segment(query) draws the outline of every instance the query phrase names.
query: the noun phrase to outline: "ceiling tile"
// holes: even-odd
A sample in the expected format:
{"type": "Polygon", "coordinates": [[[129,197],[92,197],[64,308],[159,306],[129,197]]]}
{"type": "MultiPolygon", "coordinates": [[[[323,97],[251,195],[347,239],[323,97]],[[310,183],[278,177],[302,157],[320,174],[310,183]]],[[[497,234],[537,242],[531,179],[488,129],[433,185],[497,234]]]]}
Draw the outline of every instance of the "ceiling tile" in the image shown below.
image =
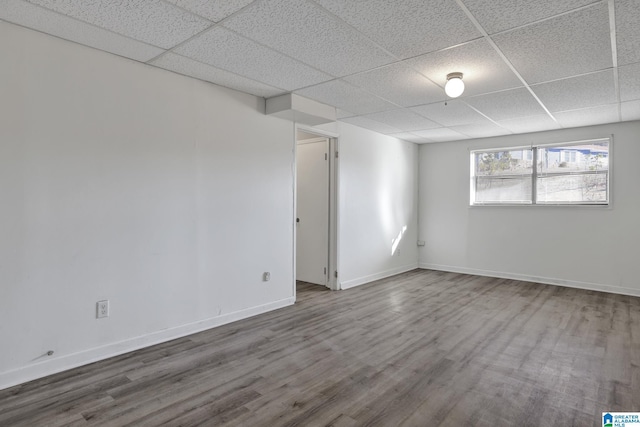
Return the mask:
{"type": "Polygon", "coordinates": [[[365,0],[355,1],[333,0],[317,0],[315,1],[371,38],[395,55],[401,58],[406,58],[433,51],[477,38],[482,36],[465,14],[454,1],[444,0],[393,0],[365,0]]]}
{"type": "Polygon", "coordinates": [[[520,117],[531,116],[545,113],[544,110],[527,89],[523,88],[508,90],[465,99],[465,101],[473,107],[493,120],[497,121],[520,117]]]}
{"type": "Polygon", "coordinates": [[[532,89],[549,111],[554,112],[572,110],[591,107],[613,103],[617,101],[614,78],[614,72],[613,69],[581,76],[564,79],[532,86],[532,89]]]}
{"type": "Polygon", "coordinates": [[[501,126],[515,133],[527,133],[555,129],[559,129],[560,125],[547,114],[517,118],[496,122],[501,126]]]}
{"type": "Polygon", "coordinates": [[[413,131],[431,129],[441,126],[407,109],[396,109],[367,115],[366,118],[384,123],[394,127],[401,131],[409,132],[413,131]]]}
{"type": "Polygon", "coordinates": [[[464,139],[515,132],[520,133],[638,118],[640,95],[640,9],[637,0],[561,0],[540,2],[503,0],[278,0],[0,0],[0,19],[206,81],[259,96],[270,97],[289,91],[336,107],[341,121],[418,142],[464,139]],[[462,97],[445,103],[443,88],[448,72],[463,72],[466,89],[462,97]],[[613,3],[616,9],[618,68],[613,68],[608,11],[613,3]],[[470,11],[492,37],[484,39],[467,15],[470,11]],[[511,67],[515,67],[532,88],[528,90],[511,67]],[[621,92],[614,92],[616,80],[621,92]],[[624,102],[618,106],[616,95],[624,102]]]}
{"type": "Polygon", "coordinates": [[[613,104],[611,105],[601,106],[590,108],[565,112],[554,113],[554,116],[562,126],[567,128],[617,122],[619,121],[618,110],[618,104],[613,104]]]}
{"type": "Polygon", "coordinates": [[[383,123],[360,116],[355,117],[346,118],[339,120],[357,126],[375,131],[381,133],[386,134],[397,133],[401,130],[383,123]]]}
{"type": "Polygon", "coordinates": [[[640,62],[640,32],[638,28],[640,21],[640,6],[637,0],[615,0],[615,6],[617,41],[616,45],[617,49],[618,65],[625,65],[633,63],[640,62]]]}
{"type": "Polygon", "coordinates": [[[633,101],[625,102],[621,103],[621,108],[622,120],[625,121],[640,120],[640,100],[635,100],[637,101],[633,101]]]}
{"type": "Polygon", "coordinates": [[[306,1],[294,0],[270,0],[256,3],[224,22],[224,26],[263,44],[335,76],[342,76],[355,73],[393,62],[394,58],[349,26],[329,15],[326,11],[306,1]]]}
{"type": "Polygon", "coordinates": [[[400,132],[402,133],[390,134],[388,135],[402,140],[404,140],[409,142],[418,143],[425,143],[432,142],[432,141],[426,138],[418,136],[412,133],[404,132],[400,132]]]}
{"type": "Polygon", "coordinates": [[[392,102],[398,105],[406,107],[433,102],[444,99],[444,91],[422,75],[413,70],[403,63],[397,63],[367,72],[358,74],[343,79],[353,84],[392,102]]]}
{"type": "Polygon", "coordinates": [[[359,115],[398,108],[397,107],[361,89],[355,87],[341,80],[335,80],[296,91],[296,93],[336,107],[353,113],[359,115]]]}
{"type": "Polygon", "coordinates": [[[460,99],[447,101],[446,105],[442,102],[427,105],[423,105],[411,108],[411,110],[443,126],[453,126],[486,122],[487,118],[480,114],[460,99]]]}
{"type": "Polygon", "coordinates": [[[165,69],[230,88],[258,96],[267,98],[281,94],[285,92],[281,89],[275,88],[246,78],[193,60],[179,55],[175,54],[169,52],[149,64],[165,69]]]}
{"type": "Polygon", "coordinates": [[[405,61],[409,65],[443,87],[446,82],[446,75],[452,72],[462,72],[465,85],[464,97],[524,86],[523,84],[486,40],[482,39],[452,48],[424,55],[405,61]]]}
{"type": "Polygon", "coordinates": [[[159,55],[165,50],[120,35],[94,26],[19,0],[3,0],[0,4],[0,19],[17,24],[58,37],[139,61],[144,62],[159,55]]]}
{"type": "Polygon", "coordinates": [[[619,67],[618,70],[621,100],[626,101],[640,99],[640,63],[619,67]]]}
{"type": "Polygon", "coordinates": [[[485,30],[490,34],[514,28],[562,13],[590,4],[594,3],[594,0],[566,0],[540,1],[487,0],[462,0],[463,2],[485,30]]]}
{"type": "Polygon", "coordinates": [[[272,86],[290,90],[312,85],[330,79],[331,77],[288,57],[258,44],[221,27],[215,27],[210,30],[180,46],[174,52],[228,71],[263,83],[272,86]]]}
{"type": "Polygon", "coordinates": [[[506,135],[511,134],[512,132],[497,125],[489,121],[485,123],[479,123],[456,126],[450,127],[450,129],[465,135],[472,138],[480,138],[493,136],[506,135]]]}
{"type": "Polygon", "coordinates": [[[345,110],[338,108],[336,110],[336,115],[337,119],[348,118],[346,117],[351,117],[355,116],[355,114],[345,110]]]}
{"type": "Polygon", "coordinates": [[[613,66],[612,58],[607,3],[599,3],[594,6],[494,36],[493,39],[509,60],[529,84],[543,82],[605,69],[613,66]]]}
{"type": "Polygon", "coordinates": [[[426,138],[433,142],[440,142],[470,139],[468,136],[459,133],[448,128],[435,128],[437,129],[426,130],[414,132],[411,132],[418,136],[426,138]]]}
{"type": "Polygon", "coordinates": [[[254,0],[226,0],[222,1],[200,0],[166,0],[178,6],[188,10],[213,22],[218,22],[251,3],[254,0]]]}
{"type": "Polygon", "coordinates": [[[128,0],[124,2],[118,2],[106,0],[80,1],[70,0],[28,0],[29,2],[89,23],[162,48],[170,48],[183,41],[188,39],[212,24],[208,21],[160,0],[128,0]]]}

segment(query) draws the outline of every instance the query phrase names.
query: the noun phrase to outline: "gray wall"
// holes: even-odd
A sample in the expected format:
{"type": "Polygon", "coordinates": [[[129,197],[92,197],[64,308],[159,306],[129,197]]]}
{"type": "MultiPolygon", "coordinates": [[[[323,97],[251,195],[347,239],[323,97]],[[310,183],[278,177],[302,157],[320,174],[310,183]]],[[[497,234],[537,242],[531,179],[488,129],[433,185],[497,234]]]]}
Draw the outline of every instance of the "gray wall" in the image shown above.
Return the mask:
{"type": "Polygon", "coordinates": [[[640,192],[637,187],[640,182],[640,122],[623,123],[475,140],[422,145],[420,149],[420,239],[426,240],[426,246],[420,249],[420,267],[527,280],[636,295],[640,295],[640,284],[638,274],[640,192]],[[611,187],[613,204],[609,207],[505,206],[469,206],[470,177],[469,150],[561,142],[607,137],[613,134],[611,187]]]}
{"type": "Polygon", "coordinates": [[[293,253],[293,123],[263,115],[263,100],[0,22],[0,50],[3,54],[0,70],[0,260],[0,388],[53,372],[286,305],[294,302],[293,253]],[[95,319],[96,301],[110,299],[111,317],[95,319]],[[262,272],[271,271],[271,282],[262,282],[262,272]],[[50,357],[42,357],[49,350],[56,352],[50,357]]]}
{"type": "MultiPolygon", "coordinates": [[[[0,51],[4,52],[0,69],[0,150],[0,341],[5,351],[0,352],[0,388],[294,303],[293,251],[294,123],[263,115],[264,100],[141,64],[0,21],[0,51]],[[110,299],[111,315],[105,319],[95,319],[97,300],[110,299]],[[262,282],[262,272],[271,271],[271,281],[262,282]],[[43,356],[50,349],[54,356],[43,356]]],[[[416,267],[418,146],[346,124],[332,125],[340,137],[339,278],[344,289],[416,267]],[[394,239],[402,235],[393,254],[394,239]]]]}
{"type": "Polygon", "coordinates": [[[320,128],[338,133],[340,148],[339,181],[338,258],[339,280],[342,290],[402,272],[417,268],[418,178],[418,145],[344,123],[338,122],[320,128]]]}

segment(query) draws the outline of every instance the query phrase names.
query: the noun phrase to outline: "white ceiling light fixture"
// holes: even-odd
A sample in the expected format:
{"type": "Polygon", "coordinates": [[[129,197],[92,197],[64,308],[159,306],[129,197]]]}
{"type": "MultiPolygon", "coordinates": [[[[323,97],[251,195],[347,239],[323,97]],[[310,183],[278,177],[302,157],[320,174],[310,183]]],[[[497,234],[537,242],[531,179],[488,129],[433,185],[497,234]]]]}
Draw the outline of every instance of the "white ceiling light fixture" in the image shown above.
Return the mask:
{"type": "Polygon", "coordinates": [[[454,72],[447,75],[447,81],[445,85],[445,93],[451,98],[456,98],[460,96],[464,91],[465,86],[462,80],[464,74],[460,72],[454,72]]]}

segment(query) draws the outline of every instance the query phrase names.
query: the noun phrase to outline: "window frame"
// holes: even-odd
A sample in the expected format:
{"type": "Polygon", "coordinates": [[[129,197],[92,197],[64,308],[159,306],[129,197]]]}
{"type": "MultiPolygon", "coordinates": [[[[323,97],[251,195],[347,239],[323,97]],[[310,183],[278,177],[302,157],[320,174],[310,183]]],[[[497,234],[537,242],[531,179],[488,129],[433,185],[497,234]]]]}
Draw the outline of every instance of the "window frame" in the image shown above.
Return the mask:
{"type": "MultiPolygon", "coordinates": [[[[612,206],[612,193],[611,189],[612,173],[613,134],[612,136],[584,140],[513,146],[485,149],[478,149],[470,150],[470,184],[469,207],[495,206],[556,206],[591,207],[608,208],[612,206]],[[576,146],[606,142],[608,145],[606,179],[606,201],[575,201],[541,202],[537,200],[537,190],[539,177],[538,164],[539,149],[551,147],[563,148],[572,146],[576,146]],[[476,155],[480,153],[493,153],[517,150],[530,150],[532,158],[531,188],[532,192],[530,201],[520,202],[475,202],[477,178],[476,171],[476,155]]],[[[604,173],[596,171],[573,171],[575,172],[548,173],[543,176],[599,175],[604,173]]],[[[522,175],[499,175],[505,177],[522,177],[522,175]]]]}

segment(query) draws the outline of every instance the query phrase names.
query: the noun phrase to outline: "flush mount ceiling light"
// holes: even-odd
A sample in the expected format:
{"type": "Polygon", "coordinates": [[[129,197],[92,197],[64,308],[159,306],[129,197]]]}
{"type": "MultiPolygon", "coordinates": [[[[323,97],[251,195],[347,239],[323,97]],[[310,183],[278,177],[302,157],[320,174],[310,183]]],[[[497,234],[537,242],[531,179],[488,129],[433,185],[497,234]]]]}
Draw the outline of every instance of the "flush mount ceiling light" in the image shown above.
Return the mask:
{"type": "Polygon", "coordinates": [[[451,98],[455,98],[460,96],[464,91],[464,82],[462,81],[463,73],[459,72],[455,72],[447,74],[447,81],[445,85],[445,93],[451,98]]]}

